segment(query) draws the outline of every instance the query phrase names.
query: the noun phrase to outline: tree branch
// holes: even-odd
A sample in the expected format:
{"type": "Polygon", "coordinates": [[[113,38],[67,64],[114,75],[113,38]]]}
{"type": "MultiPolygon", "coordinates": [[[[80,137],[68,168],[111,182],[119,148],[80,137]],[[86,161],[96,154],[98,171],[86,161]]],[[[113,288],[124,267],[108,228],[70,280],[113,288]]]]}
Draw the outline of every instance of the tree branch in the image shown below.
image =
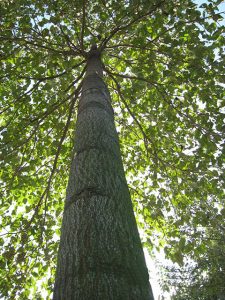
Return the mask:
{"type": "Polygon", "coordinates": [[[148,12],[138,16],[128,23],[124,25],[115,27],[110,33],[108,37],[105,38],[102,42],[100,46],[100,49],[101,51],[104,50],[107,44],[114,35],[120,31],[121,31],[127,28],[137,22],[148,16],[149,16],[159,8],[165,1],[166,0],[162,0],[164,1],[160,1],[157,5],[154,5],[152,9],[148,11],[148,12]]]}
{"type": "Polygon", "coordinates": [[[54,160],[51,172],[47,185],[40,198],[36,206],[33,214],[30,220],[27,225],[26,224],[25,230],[28,229],[36,216],[39,210],[44,198],[47,197],[50,189],[52,179],[56,170],[58,160],[63,142],[64,142],[70,124],[74,106],[80,92],[82,85],[82,81],[77,88],[73,99],[71,102],[70,109],[69,107],[69,112],[68,116],[63,133],[59,142],[54,160]]]}
{"type": "Polygon", "coordinates": [[[81,36],[80,40],[81,42],[81,49],[84,53],[84,38],[85,24],[86,14],[85,10],[86,0],[83,0],[82,13],[82,21],[81,36]]]}
{"type": "Polygon", "coordinates": [[[149,80],[142,77],[136,76],[127,75],[113,72],[108,69],[104,66],[104,68],[108,74],[112,75],[113,76],[121,77],[126,79],[137,80],[142,81],[148,83],[153,86],[156,87],[158,85],[163,85],[163,84],[156,82],[152,83],[154,82],[149,81],[149,80]]]}

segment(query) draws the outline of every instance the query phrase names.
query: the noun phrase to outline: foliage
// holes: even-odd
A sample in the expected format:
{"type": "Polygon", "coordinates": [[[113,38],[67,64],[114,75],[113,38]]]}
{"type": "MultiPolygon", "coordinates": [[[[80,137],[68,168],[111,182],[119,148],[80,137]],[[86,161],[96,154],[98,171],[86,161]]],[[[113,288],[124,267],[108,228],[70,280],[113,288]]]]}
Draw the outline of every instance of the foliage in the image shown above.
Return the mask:
{"type": "Polygon", "coordinates": [[[1,60],[0,76],[1,110],[0,131],[1,155],[1,214],[0,295],[9,299],[42,299],[40,291],[46,291],[45,300],[51,292],[63,204],[73,146],[73,134],[75,126],[77,101],[79,96],[88,52],[91,44],[97,43],[102,52],[106,82],[110,88],[121,145],[122,154],[139,227],[144,233],[144,244],[151,249],[164,248],[167,258],[182,265],[184,256],[191,253],[194,257],[209,251],[207,240],[198,238],[206,228],[224,224],[225,211],[221,210],[224,196],[224,106],[223,69],[224,27],[220,22],[222,17],[217,8],[222,1],[216,0],[203,4],[201,12],[191,0],[158,1],[154,0],[95,1],[11,0],[0,2],[1,16],[0,22],[1,60]]]}
{"type": "Polygon", "coordinates": [[[178,268],[174,267],[166,268],[163,273],[164,275],[164,284],[166,289],[171,289],[173,286],[175,291],[172,299],[177,300],[193,300],[197,299],[206,300],[221,300],[225,299],[225,289],[224,285],[225,277],[225,265],[224,260],[225,250],[224,235],[225,227],[218,224],[217,231],[211,228],[205,231],[205,233],[200,237],[207,240],[207,244],[204,253],[199,253],[199,255],[193,257],[194,260],[188,262],[183,266],[178,268]]]}

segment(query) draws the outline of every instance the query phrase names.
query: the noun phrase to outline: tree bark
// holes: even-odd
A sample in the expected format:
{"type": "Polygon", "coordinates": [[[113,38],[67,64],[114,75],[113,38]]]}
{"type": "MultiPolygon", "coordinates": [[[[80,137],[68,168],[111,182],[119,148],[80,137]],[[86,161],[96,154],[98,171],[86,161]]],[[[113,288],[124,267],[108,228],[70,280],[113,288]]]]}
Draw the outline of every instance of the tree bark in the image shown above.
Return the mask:
{"type": "Polygon", "coordinates": [[[97,49],[92,49],[88,59],[86,75],[83,82],[81,98],[79,104],[75,138],[75,154],[72,162],[63,219],[58,257],[58,261],[53,300],[60,300],[132,300],[149,300],[153,298],[142,248],[132,207],[131,199],[126,181],[121,158],[117,133],[115,128],[113,112],[109,91],[102,78],[103,74],[100,54],[97,49]]]}

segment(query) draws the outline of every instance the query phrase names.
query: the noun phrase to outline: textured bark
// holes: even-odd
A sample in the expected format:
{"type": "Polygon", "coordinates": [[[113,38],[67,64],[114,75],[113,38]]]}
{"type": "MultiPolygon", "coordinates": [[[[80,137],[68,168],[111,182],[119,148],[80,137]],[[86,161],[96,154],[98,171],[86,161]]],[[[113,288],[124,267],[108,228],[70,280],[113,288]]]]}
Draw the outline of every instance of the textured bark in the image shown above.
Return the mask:
{"type": "Polygon", "coordinates": [[[114,123],[114,119],[109,92],[102,78],[103,74],[100,56],[97,50],[91,50],[88,62],[86,76],[83,82],[81,98],[79,104],[75,138],[75,153],[72,163],[66,198],[58,257],[58,262],[53,300],[120,300],[140,300],[148,300],[153,299],[146,266],[128,189],[124,173],[121,157],[118,138],[114,123]]]}

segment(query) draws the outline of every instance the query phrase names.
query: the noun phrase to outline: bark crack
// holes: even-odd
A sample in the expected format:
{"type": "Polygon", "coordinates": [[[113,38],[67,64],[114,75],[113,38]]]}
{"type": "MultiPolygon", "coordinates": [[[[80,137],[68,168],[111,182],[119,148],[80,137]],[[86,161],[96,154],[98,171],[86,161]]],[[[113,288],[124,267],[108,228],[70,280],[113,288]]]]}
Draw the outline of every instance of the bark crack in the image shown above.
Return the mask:
{"type": "Polygon", "coordinates": [[[71,197],[70,196],[66,202],[64,209],[65,210],[66,210],[74,203],[81,198],[89,198],[93,196],[109,197],[110,196],[99,189],[99,188],[95,186],[96,187],[87,187],[81,190],[80,192],[76,193],[74,193],[71,197]]]}
{"type": "Polygon", "coordinates": [[[96,92],[101,93],[105,98],[110,105],[111,107],[111,100],[109,95],[106,90],[104,92],[101,87],[97,88],[99,87],[92,87],[88,88],[84,89],[83,88],[82,93],[83,98],[85,93],[86,95],[89,94],[96,92]]]}
{"type": "Polygon", "coordinates": [[[96,146],[89,146],[83,147],[79,150],[76,152],[76,156],[86,151],[95,150],[97,150],[102,153],[106,152],[111,153],[109,154],[113,156],[117,159],[120,159],[120,157],[115,154],[112,150],[106,148],[101,145],[101,147],[99,146],[100,147],[96,146]]]}
{"type": "MultiPolygon", "coordinates": [[[[84,83],[85,81],[89,81],[89,85],[88,83],[89,87],[91,82],[92,84],[91,80],[97,81],[95,80],[98,79],[102,85],[103,85],[106,90],[108,90],[106,83],[104,82],[101,76],[100,76],[96,73],[94,74],[87,74],[84,79],[84,83]]],[[[98,86],[95,81],[95,87],[99,88],[98,87],[98,86]]]]}
{"type": "Polygon", "coordinates": [[[113,111],[111,107],[109,108],[108,108],[103,104],[96,101],[93,101],[89,102],[85,104],[82,105],[79,109],[78,115],[82,112],[87,108],[100,108],[104,110],[108,113],[113,117],[113,111]]]}

